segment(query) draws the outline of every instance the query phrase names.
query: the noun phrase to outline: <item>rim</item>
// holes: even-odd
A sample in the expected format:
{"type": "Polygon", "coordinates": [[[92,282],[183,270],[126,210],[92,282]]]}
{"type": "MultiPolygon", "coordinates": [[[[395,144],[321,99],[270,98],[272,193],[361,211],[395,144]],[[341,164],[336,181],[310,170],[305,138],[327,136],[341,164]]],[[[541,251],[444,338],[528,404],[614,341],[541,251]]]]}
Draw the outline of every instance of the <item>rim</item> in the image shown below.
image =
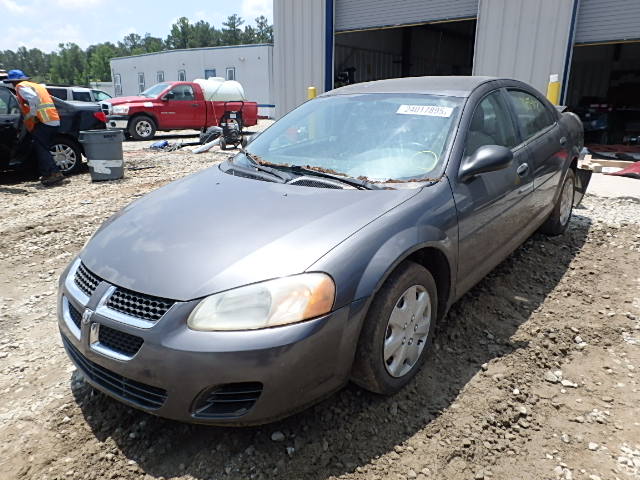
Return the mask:
{"type": "Polygon", "coordinates": [[[386,370],[393,377],[398,378],[408,374],[418,361],[426,344],[430,328],[432,311],[430,297],[425,287],[421,285],[415,285],[408,288],[399,298],[389,318],[386,329],[383,351],[383,356],[386,370]]]}
{"type": "Polygon", "coordinates": [[[63,144],[56,144],[51,147],[50,152],[54,160],[58,167],[61,171],[66,172],[72,169],[76,164],[77,160],[77,156],[75,151],[69,145],[63,144]]]}
{"type": "Polygon", "coordinates": [[[150,136],[150,135],[152,131],[152,127],[149,121],[145,120],[139,120],[136,124],[136,125],[135,129],[137,134],[143,137],[145,137],[150,136]]]}
{"type": "Polygon", "coordinates": [[[573,199],[574,189],[574,183],[572,178],[568,177],[566,181],[561,195],[560,212],[560,221],[561,225],[565,225],[568,222],[571,215],[573,199]]]}

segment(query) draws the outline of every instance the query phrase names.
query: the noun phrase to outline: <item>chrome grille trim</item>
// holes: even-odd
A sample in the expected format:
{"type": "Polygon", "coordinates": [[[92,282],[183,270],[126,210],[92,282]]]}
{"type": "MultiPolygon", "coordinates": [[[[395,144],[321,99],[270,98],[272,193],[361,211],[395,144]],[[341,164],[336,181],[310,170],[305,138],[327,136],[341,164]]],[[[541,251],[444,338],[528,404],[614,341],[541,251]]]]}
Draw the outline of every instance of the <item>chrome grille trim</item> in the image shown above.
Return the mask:
{"type": "Polygon", "coordinates": [[[81,263],[81,261],[78,257],[75,261],[69,271],[64,283],[67,290],[75,300],[77,300],[82,306],[86,306],[89,301],[89,296],[84,293],[77,285],[75,281],[76,274],[79,267],[81,263]]]}
{"type": "Polygon", "coordinates": [[[81,331],[79,327],[74,322],[71,315],[70,308],[74,308],[70,304],[68,299],[66,296],[62,296],[62,316],[65,324],[69,330],[78,341],[81,337],[81,331]]]}

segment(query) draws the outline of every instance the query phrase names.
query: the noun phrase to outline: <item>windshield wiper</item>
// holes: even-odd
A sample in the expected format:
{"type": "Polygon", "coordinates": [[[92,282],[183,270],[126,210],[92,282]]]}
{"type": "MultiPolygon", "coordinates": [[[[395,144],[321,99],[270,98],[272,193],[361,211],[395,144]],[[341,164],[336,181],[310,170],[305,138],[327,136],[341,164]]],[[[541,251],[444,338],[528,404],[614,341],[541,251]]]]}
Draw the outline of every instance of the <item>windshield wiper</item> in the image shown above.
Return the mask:
{"type": "MultiPolygon", "coordinates": [[[[241,148],[242,154],[250,161],[251,167],[259,171],[269,173],[269,174],[278,178],[284,183],[292,180],[292,176],[280,171],[270,167],[263,165],[259,157],[241,148]]],[[[234,166],[236,164],[231,164],[234,166]]]]}
{"type": "Polygon", "coordinates": [[[303,173],[307,175],[327,178],[335,180],[345,184],[353,186],[360,189],[365,189],[369,190],[382,189],[379,185],[355,178],[332,174],[297,165],[292,165],[288,166],[276,166],[276,168],[284,168],[289,169],[296,173],[303,173]]]}

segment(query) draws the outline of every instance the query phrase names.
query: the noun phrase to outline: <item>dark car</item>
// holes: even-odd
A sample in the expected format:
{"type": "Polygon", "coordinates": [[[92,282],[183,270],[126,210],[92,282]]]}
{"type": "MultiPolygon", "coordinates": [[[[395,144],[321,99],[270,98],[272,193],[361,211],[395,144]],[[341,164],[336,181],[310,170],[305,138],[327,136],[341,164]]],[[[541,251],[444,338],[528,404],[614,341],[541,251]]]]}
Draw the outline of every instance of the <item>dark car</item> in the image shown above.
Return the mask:
{"type": "MultiPolygon", "coordinates": [[[[68,102],[53,98],[55,104],[59,114],[61,123],[58,134],[54,139],[51,148],[51,152],[57,164],[63,173],[71,173],[79,170],[82,165],[82,155],[84,151],[78,140],[79,132],[83,130],[104,129],[106,118],[99,105],[85,102],[68,102]]],[[[31,138],[25,131],[17,99],[9,88],[0,86],[0,169],[26,169],[35,165],[32,153],[31,138]]]]}
{"type": "Polygon", "coordinates": [[[539,92],[519,81],[479,77],[422,77],[357,84],[331,91],[298,107],[254,139],[232,159],[175,182],[136,201],[104,223],[60,277],[59,326],[67,353],[91,385],[123,402],[153,414],[183,421],[219,424],[265,423],[306,407],[352,381],[373,392],[392,395],[409,382],[423,363],[437,324],[452,304],[537,230],[556,236],[568,227],[573,205],[578,155],[582,147],[582,126],[576,115],[559,113],[539,92]]]}

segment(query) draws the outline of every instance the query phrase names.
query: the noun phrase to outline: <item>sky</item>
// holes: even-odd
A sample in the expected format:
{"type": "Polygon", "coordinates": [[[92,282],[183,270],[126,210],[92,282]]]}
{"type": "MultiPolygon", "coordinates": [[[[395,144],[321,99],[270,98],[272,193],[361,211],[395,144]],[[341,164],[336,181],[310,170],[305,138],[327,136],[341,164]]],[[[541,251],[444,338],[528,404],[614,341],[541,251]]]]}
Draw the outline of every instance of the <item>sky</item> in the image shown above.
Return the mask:
{"type": "Polygon", "coordinates": [[[172,24],[180,17],[185,16],[192,21],[205,20],[219,28],[224,20],[230,15],[237,13],[248,23],[252,23],[257,16],[264,15],[272,22],[272,0],[157,0],[153,1],[111,0],[0,0],[0,14],[3,18],[3,28],[0,37],[0,50],[15,50],[19,47],[38,48],[46,52],[56,50],[59,43],[74,42],[84,48],[92,44],[110,41],[115,43],[129,33],[133,32],[143,35],[147,32],[154,36],[166,38],[172,24]]]}

